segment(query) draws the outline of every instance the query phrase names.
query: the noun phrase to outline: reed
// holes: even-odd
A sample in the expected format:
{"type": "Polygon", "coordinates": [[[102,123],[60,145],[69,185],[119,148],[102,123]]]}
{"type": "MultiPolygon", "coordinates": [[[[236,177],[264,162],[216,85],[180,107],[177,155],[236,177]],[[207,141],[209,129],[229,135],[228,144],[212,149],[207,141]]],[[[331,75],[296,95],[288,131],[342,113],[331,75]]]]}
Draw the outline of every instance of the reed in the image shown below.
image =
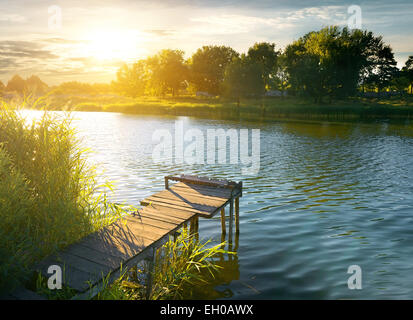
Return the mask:
{"type": "Polygon", "coordinates": [[[101,292],[95,299],[119,299],[136,300],[149,299],[154,300],[177,299],[184,299],[189,298],[193,295],[191,291],[195,285],[202,285],[207,283],[209,279],[213,279],[218,271],[222,268],[216,261],[218,256],[224,254],[233,254],[235,253],[224,250],[224,243],[211,246],[211,240],[203,241],[196,239],[195,235],[189,233],[189,231],[182,229],[180,235],[175,239],[172,238],[159,248],[156,254],[153,268],[150,267],[150,263],[144,263],[142,267],[137,267],[133,268],[123,277],[101,292]],[[152,279],[152,286],[148,289],[148,276],[152,279]]]}
{"type": "Polygon", "coordinates": [[[8,291],[13,287],[30,280],[30,266],[37,261],[78,240],[88,234],[112,222],[123,214],[127,207],[108,202],[107,192],[113,187],[109,183],[98,184],[95,167],[87,163],[87,150],[82,147],[71,125],[70,115],[58,116],[45,112],[41,118],[36,120],[25,119],[15,107],[2,102],[0,106],[0,290],[8,291]]]}

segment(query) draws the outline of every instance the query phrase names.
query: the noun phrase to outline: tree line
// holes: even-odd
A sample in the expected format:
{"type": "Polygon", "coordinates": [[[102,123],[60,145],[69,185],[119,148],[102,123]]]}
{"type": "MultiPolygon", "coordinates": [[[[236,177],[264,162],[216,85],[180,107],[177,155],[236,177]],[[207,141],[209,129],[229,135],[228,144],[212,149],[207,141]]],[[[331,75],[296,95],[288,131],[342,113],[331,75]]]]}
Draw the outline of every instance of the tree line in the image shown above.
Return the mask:
{"type": "Polygon", "coordinates": [[[236,98],[260,96],[269,90],[287,91],[290,95],[312,97],[317,103],[327,99],[340,99],[356,95],[360,92],[372,91],[377,92],[392,90],[402,93],[408,88],[412,95],[413,77],[413,56],[410,56],[403,68],[399,70],[391,47],[383,41],[382,36],[375,36],[372,32],[355,29],[351,30],[345,27],[330,26],[317,31],[310,32],[288,45],[283,50],[277,49],[275,44],[266,42],[255,43],[246,53],[241,54],[227,46],[202,46],[188,59],[184,59],[184,51],[165,49],[150,57],[139,60],[132,64],[125,64],[118,70],[116,80],[112,83],[121,94],[135,97],[145,95],[177,95],[183,90],[194,93],[199,92],[236,98]]]}
{"type": "Polygon", "coordinates": [[[16,74],[6,85],[0,82],[0,93],[5,91],[42,94],[49,92],[57,94],[93,94],[116,93],[133,97],[148,95],[159,96],[171,95],[176,96],[183,93],[230,97],[238,100],[243,97],[259,97],[271,90],[277,90],[277,94],[312,98],[316,102],[322,102],[326,100],[343,99],[365,93],[375,93],[377,97],[384,92],[395,92],[400,95],[413,94],[413,56],[409,57],[403,68],[398,69],[391,46],[384,42],[382,36],[376,36],[370,31],[329,26],[317,31],[310,32],[289,44],[283,49],[277,49],[276,43],[262,42],[256,43],[242,54],[227,46],[210,45],[197,49],[192,56],[185,60],[183,50],[164,49],[153,55],[130,64],[123,64],[117,72],[116,79],[110,84],[91,84],[74,81],[63,83],[56,87],[49,87],[35,75],[25,80],[16,74]]]}

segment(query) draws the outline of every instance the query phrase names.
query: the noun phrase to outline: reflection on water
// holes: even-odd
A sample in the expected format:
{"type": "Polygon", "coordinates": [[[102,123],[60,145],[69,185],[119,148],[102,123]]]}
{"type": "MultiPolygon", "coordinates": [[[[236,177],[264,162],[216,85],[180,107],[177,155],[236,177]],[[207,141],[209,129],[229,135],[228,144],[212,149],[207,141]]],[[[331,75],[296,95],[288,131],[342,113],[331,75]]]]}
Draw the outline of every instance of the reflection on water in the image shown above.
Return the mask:
{"type": "MultiPolygon", "coordinates": [[[[94,150],[91,160],[99,164],[109,179],[117,181],[116,200],[138,205],[140,200],[164,188],[164,175],[184,173],[243,181],[244,189],[240,204],[240,233],[238,241],[234,241],[238,254],[220,257],[223,268],[211,285],[199,288],[194,297],[200,298],[271,299],[308,299],[413,298],[412,254],[413,234],[413,128],[411,124],[373,123],[313,123],[295,122],[253,123],[238,121],[205,120],[185,118],[185,127],[206,130],[210,128],[261,128],[261,169],[257,176],[242,176],[241,165],[208,164],[204,165],[157,164],[152,161],[152,134],[155,129],[174,129],[174,118],[125,115],[110,113],[75,113],[76,125],[87,146],[94,150]],[[349,290],[347,268],[354,264],[359,265],[363,272],[363,290],[349,290]]],[[[218,244],[221,240],[220,217],[199,220],[200,239],[212,239],[218,244]]]]}

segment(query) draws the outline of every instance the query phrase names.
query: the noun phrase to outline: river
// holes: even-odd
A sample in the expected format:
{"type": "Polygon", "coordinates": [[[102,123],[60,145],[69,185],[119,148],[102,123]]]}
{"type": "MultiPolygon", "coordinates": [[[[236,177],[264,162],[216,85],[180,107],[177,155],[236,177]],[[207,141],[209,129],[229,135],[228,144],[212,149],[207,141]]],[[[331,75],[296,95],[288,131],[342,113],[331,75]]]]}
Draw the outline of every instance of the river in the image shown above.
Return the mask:
{"type": "MultiPolygon", "coordinates": [[[[211,285],[203,287],[195,298],[266,299],[413,299],[413,242],[413,124],[371,123],[287,122],[249,123],[251,122],[165,117],[139,116],[114,113],[74,112],[74,123],[85,144],[93,150],[91,161],[97,163],[108,179],[116,182],[116,200],[138,205],[141,199],[163,189],[165,175],[186,173],[243,181],[244,191],[240,203],[240,232],[237,255],[223,264],[224,268],[211,285]],[[166,129],[173,134],[177,119],[182,122],[185,128],[196,128],[204,132],[208,129],[260,129],[260,168],[257,174],[249,175],[242,172],[243,164],[199,164],[155,163],[152,156],[156,142],[152,138],[155,129],[166,129]],[[348,268],[352,265],[360,266],[362,273],[362,289],[349,290],[347,282],[349,277],[348,268]]],[[[206,239],[221,240],[219,215],[212,219],[200,219],[200,237],[206,239]]]]}

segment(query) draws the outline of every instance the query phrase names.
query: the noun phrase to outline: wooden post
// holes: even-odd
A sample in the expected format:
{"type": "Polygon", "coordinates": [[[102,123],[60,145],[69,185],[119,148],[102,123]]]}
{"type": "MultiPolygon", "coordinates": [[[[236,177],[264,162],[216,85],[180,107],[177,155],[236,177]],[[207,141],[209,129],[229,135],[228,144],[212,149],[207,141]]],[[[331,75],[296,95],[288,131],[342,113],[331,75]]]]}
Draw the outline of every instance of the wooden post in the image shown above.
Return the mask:
{"type": "Polygon", "coordinates": [[[240,233],[239,232],[239,198],[238,196],[235,200],[235,220],[236,234],[240,233]]]}
{"type": "Polygon", "coordinates": [[[168,189],[169,187],[169,182],[167,177],[164,178],[165,184],[165,189],[168,189]]]}
{"type": "Polygon", "coordinates": [[[222,234],[224,237],[225,240],[226,229],[225,222],[225,207],[221,209],[221,222],[222,230],[222,234]]]}
{"type": "Polygon", "coordinates": [[[196,220],[197,218],[195,217],[191,219],[190,222],[190,235],[194,235],[197,231],[196,230],[196,220]]]}
{"type": "Polygon", "coordinates": [[[199,238],[199,217],[197,216],[193,219],[195,219],[195,238],[198,242],[199,238]]]}
{"type": "Polygon", "coordinates": [[[149,301],[152,290],[152,283],[153,277],[152,273],[154,272],[156,252],[156,248],[154,246],[152,249],[152,255],[149,260],[149,265],[148,269],[146,295],[146,299],[149,301]]]}
{"type": "Polygon", "coordinates": [[[230,202],[230,207],[229,224],[229,234],[228,239],[229,237],[229,243],[232,244],[232,239],[233,219],[234,203],[233,199],[231,199],[230,202]]]}

